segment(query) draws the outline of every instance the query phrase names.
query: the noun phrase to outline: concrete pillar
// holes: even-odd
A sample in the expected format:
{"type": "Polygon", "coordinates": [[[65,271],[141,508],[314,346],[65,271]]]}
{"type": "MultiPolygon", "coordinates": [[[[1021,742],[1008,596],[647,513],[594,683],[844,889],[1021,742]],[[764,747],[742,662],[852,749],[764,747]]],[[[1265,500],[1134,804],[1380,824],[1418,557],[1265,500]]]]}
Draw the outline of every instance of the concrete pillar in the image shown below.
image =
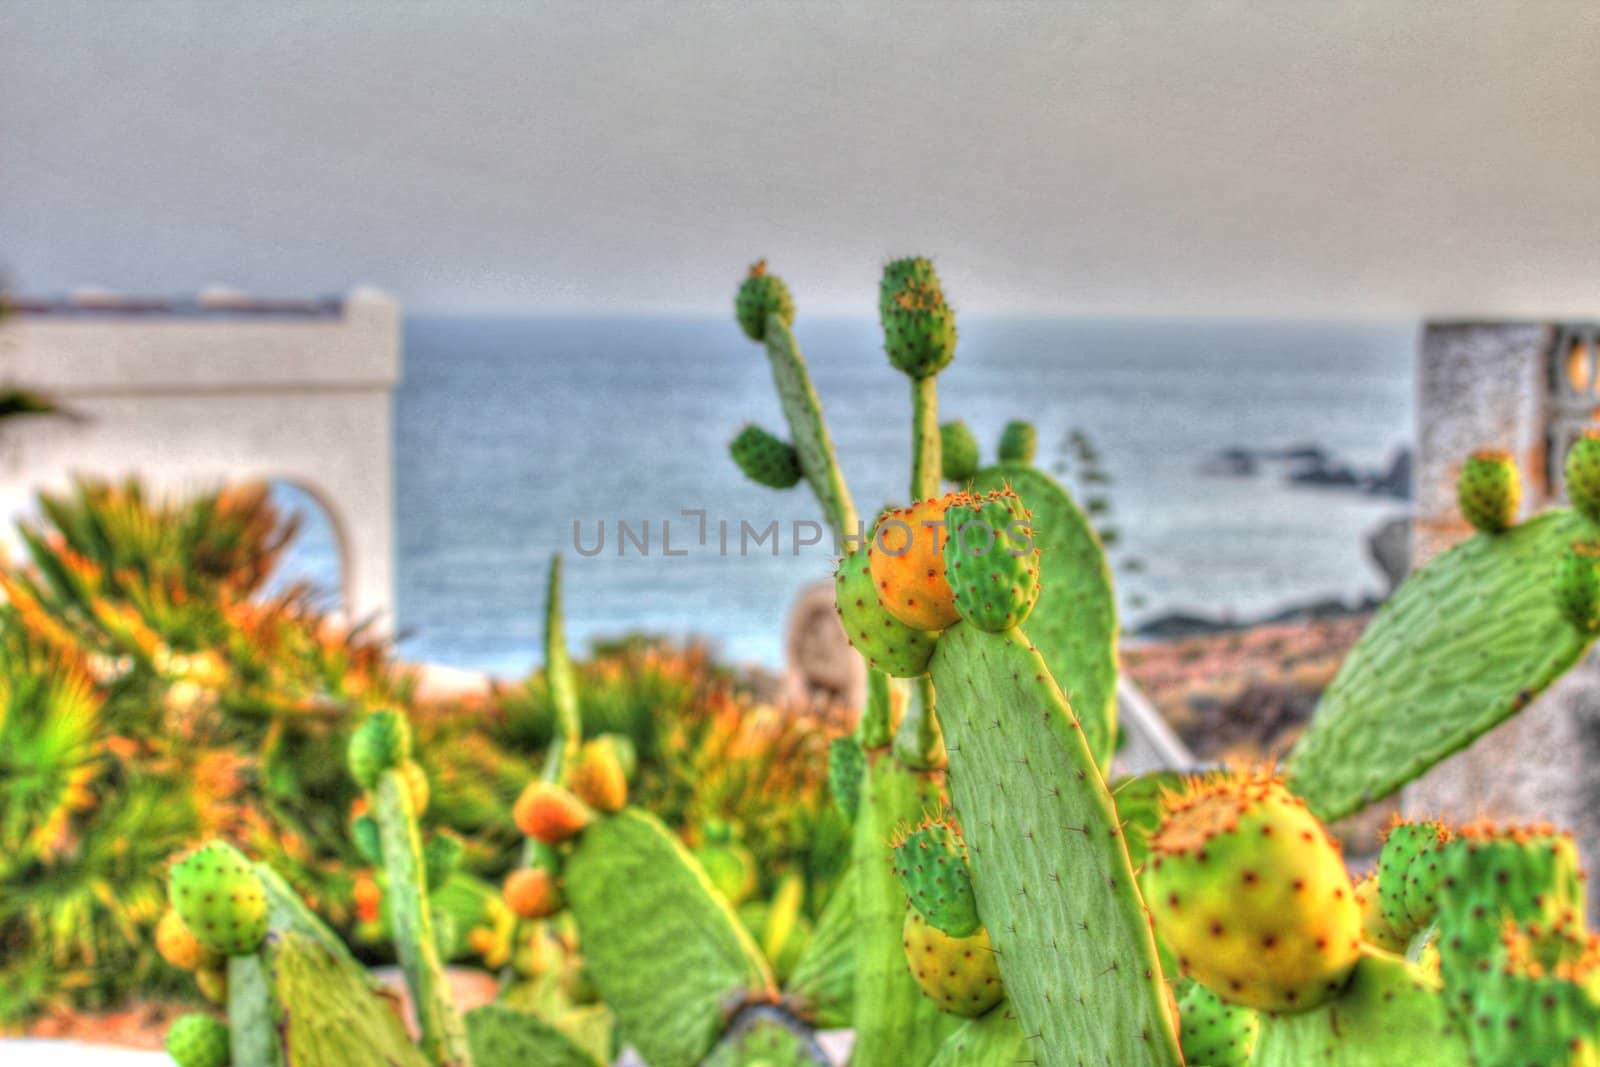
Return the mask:
{"type": "MultiPolygon", "coordinates": [[[[1455,506],[1455,479],[1462,459],[1477,447],[1498,447],[1513,453],[1525,477],[1524,509],[1531,514],[1549,502],[1551,490],[1547,473],[1548,356],[1555,337],[1554,327],[1540,324],[1438,323],[1425,326],[1418,363],[1416,501],[1412,557],[1417,565],[1472,533],[1455,506]]],[[[1594,768],[1600,756],[1600,669],[1592,655],[1529,707],[1404,790],[1401,807],[1408,815],[1443,815],[1456,822],[1486,815],[1500,820],[1547,820],[1576,832],[1587,863],[1600,862],[1600,824],[1594,802],[1600,779],[1594,768]]]]}

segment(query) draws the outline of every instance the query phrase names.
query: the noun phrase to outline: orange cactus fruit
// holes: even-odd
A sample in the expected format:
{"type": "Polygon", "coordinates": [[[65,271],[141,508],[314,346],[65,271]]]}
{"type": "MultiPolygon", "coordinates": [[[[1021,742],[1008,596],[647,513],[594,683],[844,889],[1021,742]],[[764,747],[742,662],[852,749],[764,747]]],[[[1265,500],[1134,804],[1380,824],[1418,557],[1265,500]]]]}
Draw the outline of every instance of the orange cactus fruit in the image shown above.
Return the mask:
{"type": "Polygon", "coordinates": [[[878,521],[868,552],[870,572],[884,609],[905,625],[924,631],[944,630],[961,618],[946,573],[944,546],[948,532],[945,524],[947,509],[970,499],[966,493],[951,493],[938,498],[916,502],[911,507],[888,510],[878,521]]]}
{"type": "Polygon", "coordinates": [[[611,813],[621,810],[627,803],[628,786],[625,772],[612,741],[601,738],[584,743],[571,771],[570,786],[580,800],[599,811],[611,813]]]}
{"type": "Polygon", "coordinates": [[[168,909],[157,924],[155,939],[158,952],[166,962],[179,969],[193,972],[204,968],[221,966],[222,956],[203,946],[175,910],[168,909]]]}
{"type": "Polygon", "coordinates": [[[514,822],[524,834],[548,845],[555,845],[574,837],[586,827],[593,817],[590,810],[577,796],[562,786],[547,781],[536,781],[528,786],[519,797],[513,811],[514,822]]]}
{"type": "Polygon", "coordinates": [[[547,918],[558,913],[564,905],[561,893],[551,873],[541,868],[524,868],[512,872],[503,884],[502,896],[511,911],[520,918],[530,920],[547,918]]]}

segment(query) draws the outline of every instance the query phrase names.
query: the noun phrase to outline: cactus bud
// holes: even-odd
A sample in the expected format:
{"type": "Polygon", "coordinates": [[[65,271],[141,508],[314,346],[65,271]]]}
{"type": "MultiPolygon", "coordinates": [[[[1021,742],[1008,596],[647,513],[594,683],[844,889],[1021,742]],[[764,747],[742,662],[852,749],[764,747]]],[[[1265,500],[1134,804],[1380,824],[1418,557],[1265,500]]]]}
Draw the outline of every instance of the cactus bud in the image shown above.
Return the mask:
{"type": "Polygon", "coordinates": [[[1556,596],[1563,613],[1574,626],[1586,633],[1600,632],[1600,543],[1573,543],[1558,562],[1555,573],[1556,596]]]}
{"type": "Polygon", "coordinates": [[[786,326],[792,325],[795,315],[793,299],[786,285],[778,277],[767,273],[766,261],[762,260],[751,266],[747,277],[738,290],[735,302],[736,316],[741,327],[751,339],[759,342],[765,339],[768,315],[777,314],[786,326]]]}
{"type": "Polygon", "coordinates": [[[1472,453],[1462,467],[1457,480],[1457,499],[1462,514],[1474,528],[1487,533],[1499,533],[1514,523],[1521,499],[1521,482],[1518,470],[1510,454],[1502,450],[1484,449],[1472,453]]]}
{"type": "Polygon", "coordinates": [[[359,785],[369,792],[375,789],[379,777],[384,770],[398,766],[411,756],[411,738],[408,724],[401,713],[388,709],[372,712],[351,737],[347,754],[349,770],[359,785]]]}
{"type": "Polygon", "coordinates": [[[999,458],[1002,463],[1031,464],[1036,451],[1036,432],[1033,424],[1020,420],[1014,420],[1007,423],[1003,430],[999,445],[999,458]]]}
{"type": "Polygon", "coordinates": [[[974,435],[964,422],[955,419],[940,426],[941,442],[942,476],[946,481],[967,484],[978,472],[980,460],[978,444],[974,435]]]}
{"type": "Polygon", "coordinates": [[[1565,484],[1568,497],[1572,505],[1591,519],[1600,521],[1600,430],[1590,429],[1583,432],[1572,444],[1565,459],[1565,484]]]}

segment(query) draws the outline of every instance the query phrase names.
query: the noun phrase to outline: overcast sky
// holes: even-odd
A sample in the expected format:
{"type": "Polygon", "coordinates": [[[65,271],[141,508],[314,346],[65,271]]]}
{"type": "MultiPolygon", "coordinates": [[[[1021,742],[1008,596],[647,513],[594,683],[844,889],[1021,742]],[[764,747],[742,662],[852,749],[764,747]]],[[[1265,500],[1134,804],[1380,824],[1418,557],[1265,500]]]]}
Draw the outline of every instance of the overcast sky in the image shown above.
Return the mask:
{"type": "Polygon", "coordinates": [[[414,307],[490,309],[725,309],[746,263],[765,255],[808,309],[871,311],[881,261],[910,251],[933,253],[958,309],[1089,313],[1390,317],[1435,314],[1600,314],[1600,5],[1574,0],[1328,3],[862,4],[409,3],[339,1],[318,5],[0,0],[0,260],[29,292],[96,283],[134,291],[192,291],[214,280],[285,296],[377,283],[414,307]]]}

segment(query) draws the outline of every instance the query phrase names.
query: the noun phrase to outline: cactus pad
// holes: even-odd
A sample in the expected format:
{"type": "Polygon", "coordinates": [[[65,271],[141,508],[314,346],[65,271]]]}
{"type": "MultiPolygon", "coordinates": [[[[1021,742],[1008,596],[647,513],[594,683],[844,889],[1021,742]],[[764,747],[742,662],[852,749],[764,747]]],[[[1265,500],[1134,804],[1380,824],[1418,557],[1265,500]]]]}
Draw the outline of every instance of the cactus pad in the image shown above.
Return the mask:
{"type": "MultiPolygon", "coordinates": [[[[314,1067],[337,1064],[341,1067],[422,1067],[429,1061],[409,1040],[404,1024],[390,999],[373,991],[365,971],[347,964],[315,940],[292,930],[274,934],[261,953],[270,987],[274,1027],[282,1044],[284,1067],[314,1067]]],[[[236,1042],[234,1062],[254,1066],[263,1061],[239,1055],[236,1042]]]]}
{"type": "Polygon", "coordinates": [[[1412,575],[1380,609],[1320,700],[1315,717],[1287,761],[1289,783],[1323,819],[1337,819],[1387,795],[1524,707],[1579,659],[1594,638],[1569,624],[1551,592],[1554,568],[1570,542],[1594,538],[1596,528],[1576,511],[1549,511],[1496,536],[1475,536],[1435,558],[1412,575]],[[1391,728],[1396,709],[1404,709],[1405,730],[1391,728]]]}
{"type": "Polygon", "coordinates": [[[1560,609],[1573,627],[1585,634],[1600,633],[1600,544],[1592,542],[1575,542],[1563,553],[1555,573],[1555,596],[1560,609]]]}
{"type": "Polygon", "coordinates": [[[948,1036],[929,1067],[1012,1067],[1033,1061],[1026,1035],[1022,1031],[1014,1013],[1008,1004],[1003,1004],[981,1016],[967,1021],[948,1036]]]}
{"type": "Polygon", "coordinates": [[[728,1027],[728,1031],[700,1067],[829,1067],[830,1061],[817,1043],[815,1036],[808,1027],[781,1008],[769,1005],[753,1005],[741,1011],[728,1027]]]}
{"type": "Polygon", "coordinates": [[[758,484],[778,490],[793,488],[802,477],[798,453],[793,446],[756,425],[747,424],[730,443],[729,452],[743,474],[758,484]]]}
{"type": "Polygon", "coordinates": [[[895,872],[906,892],[911,906],[925,918],[932,927],[953,937],[964,938],[974,935],[981,927],[965,848],[959,827],[947,816],[936,820],[930,820],[902,835],[894,842],[895,872]]]}
{"type": "Polygon", "coordinates": [[[215,1017],[197,1014],[189,1014],[176,1019],[167,1032],[165,1043],[166,1050],[179,1067],[228,1067],[231,1061],[230,1040],[227,1026],[215,1017]]]}
{"type": "Polygon", "coordinates": [[[1027,465],[1032,463],[1036,452],[1036,432],[1034,426],[1026,421],[1015,420],[1005,424],[999,444],[999,459],[1001,463],[1027,465]]]}
{"type": "Polygon", "coordinates": [[[423,848],[423,859],[426,882],[431,891],[442,888],[459,867],[464,850],[464,845],[460,838],[451,833],[439,832],[430,836],[423,848]]]}
{"type": "Polygon", "coordinates": [[[1396,821],[1385,833],[1377,870],[1379,903],[1385,922],[1395,935],[1407,940],[1432,922],[1437,908],[1438,870],[1438,850],[1450,837],[1449,831],[1438,822],[1410,822],[1396,821]]]}
{"type": "Polygon", "coordinates": [[[1511,455],[1506,451],[1485,449],[1472,453],[1460,469],[1457,484],[1457,499],[1463,517],[1477,530],[1487,533],[1499,533],[1514,524],[1521,500],[1521,478],[1511,455]]]}
{"type": "Polygon", "coordinates": [[[947,745],[952,796],[976,870],[975,887],[980,912],[990,933],[1011,1002],[1042,1065],[1113,1062],[1121,1067],[1168,1067],[1179,1060],[1177,1032],[1147,918],[1122,839],[1118,815],[1077,722],[1041,657],[1018,629],[990,634],[961,622],[943,634],[930,668],[947,745]]]}
{"type": "Polygon", "coordinates": [[[1040,552],[1040,588],[1044,590],[1026,625],[1027,635],[1042,656],[1082,726],[1087,741],[1101,769],[1108,767],[1115,735],[1118,619],[1111,573],[1096,533],[1069,493],[1047,474],[1026,466],[1004,465],[984,469],[973,482],[974,493],[1011,487],[1032,513],[1033,539],[1040,552]]]}
{"type": "Polygon", "coordinates": [[[947,511],[948,529],[944,550],[946,573],[961,617],[981,629],[998,632],[1026,621],[1039,595],[1039,551],[1034,545],[1030,518],[1016,492],[1002,488],[952,504],[947,511]]]}
{"type": "Polygon", "coordinates": [[[260,880],[247,859],[236,849],[222,841],[213,841],[191,852],[174,866],[170,874],[169,893],[173,908],[202,945],[222,955],[234,956],[252,954],[260,944],[268,929],[268,906],[260,880]]]}
{"type": "Polygon", "coordinates": [[[883,607],[903,624],[922,631],[939,631],[959,619],[952,590],[947,580],[944,549],[948,506],[965,500],[964,494],[951,493],[939,498],[915,502],[911,507],[888,510],[879,520],[868,552],[869,570],[883,607]]]}
{"type": "Polygon", "coordinates": [[[909,908],[904,922],[902,936],[907,964],[921,991],[944,1012],[965,1017],[975,1017],[988,1011],[1004,998],[1004,987],[988,934],[980,925],[970,936],[954,937],[933,926],[914,908],[909,908]]]}
{"type": "Polygon", "coordinates": [[[1177,956],[1181,968],[1228,1002],[1271,1012],[1305,1011],[1337,995],[1360,955],[1361,915],[1343,859],[1332,839],[1301,802],[1272,777],[1219,775],[1196,781],[1184,796],[1170,798],[1163,823],[1150,840],[1151,854],[1141,881],[1158,934],[1177,956]]]}
{"type": "Polygon", "coordinates": [[[835,575],[836,610],[850,643],[873,668],[896,677],[914,677],[925,673],[928,660],[932,655],[936,636],[907,625],[886,610],[870,572],[869,552],[858,551],[841,559],[835,575]]]}
{"type": "Polygon", "coordinates": [[[849,822],[854,822],[858,810],[863,777],[865,772],[865,754],[859,742],[852,736],[834,738],[830,743],[828,753],[828,778],[831,796],[836,806],[849,822]]]}
{"type": "Polygon", "coordinates": [[[1380,889],[1380,880],[1378,872],[1371,872],[1354,884],[1353,893],[1360,911],[1361,921],[1361,939],[1365,943],[1399,955],[1406,953],[1411,933],[1403,934],[1392,927],[1385,916],[1380,889]]]}
{"type": "Polygon", "coordinates": [[[1600,521],[1600,430],[1590,429],[1585,431],[1572,443],[1564,462],[1565,485],[1568,497],[1575,508],[1595,521],[1600,521]]]}
{"type": "Polygon", "coordinates": [[[347,752],[348,766],[352,776],[364,790],[373,791],[376,787],[381,771],[397,766],[411,757],[412,743],[409,727],[403,715],[396,711],[387,709],[372,712],[351,737],[347,752]]]}
{"type": "Polygon", "coordinates": [[[1248,1067],[1257,1039],[1260,1025],[1259,1016],[1253,1010],[1226,1004],[1202,984],[1194,983],[1179,1001],[1182,1049],[1186,1063],[1208,1067],[1248,1067]]]}
{"type": "Polygon", "coordinates": [[[529,784],[515,803],[513,814],[515,825],[527,836],[548,845],[555,845],[574,837],[588,825],[593,816],[589,809],[570,791],[557,784],[541,780],[529,784]]]}
{"type": "Polygon", "coordinates": [[[786,327],[792,325],[795,315],[793,299],[787,287],[780,278],[767,272],[765,260],[752,265],[745,280],[738,289],[735,300],[736,318],[747,336],[756,341],[765,341],[768,316],[776,314],[786,327]]]}
{"type": "Polygon", "coordinates": [[[775,997],[771,975],[756,946],[685,849],[657,819],[633,808],[592,824],[569,857],[565,869],[566,892],[595,985],[617,1016],[619,1032],[654,1067],[693,1067],[713,1048],[730,1004],[775,997]]]}
{"type": "Polygon", "coordinates": [[[604,1067],[601,1063],[560,1030],[535,1015],[499,1004],[487,1004],[468,1012],[465,1021],[474,1067],[523,1067],[534,1064],[544,1067],[604,1067]]]}
{"type": "Polygon", "coordinates": [[[1594,936],[1508,924],[1493,966],[1472,977],[1472,1001],[1468,1025],[1464,1027],[1476,1063],[1568,1067],[1600,1064],[1600,944],[1594,936]]]}
{"type": "Polygon", "coordinates": [[[954,420],[940,425],[941,449],[941,473],[944,480],[962,484],[968,483],[978,472],[980,463],[979,448],[976,438],[964,422],[954,420]]]}

